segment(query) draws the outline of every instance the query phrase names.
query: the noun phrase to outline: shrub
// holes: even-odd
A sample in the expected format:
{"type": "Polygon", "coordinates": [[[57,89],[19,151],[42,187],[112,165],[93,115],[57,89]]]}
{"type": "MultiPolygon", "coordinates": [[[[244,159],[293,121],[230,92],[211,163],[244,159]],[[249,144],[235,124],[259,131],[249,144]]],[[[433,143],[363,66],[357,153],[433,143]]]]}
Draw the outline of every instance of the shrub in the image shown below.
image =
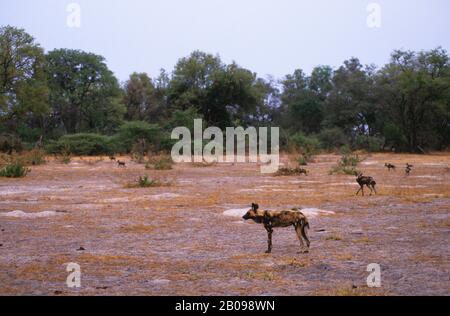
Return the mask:
{"type": "Polygon", "coordinates": [[[45,151],[40,149],[34,149],[32,150],[23,156],[23,158],[25,162],[25,164],[34,166],[41,165],[46,163],[45,156],[45,151]]]}
{"type": "Polygon", "coordinates": [[[169,156],[158,156],[160,157],[149,158],[149,159],[146,165],[146,169],[165,170],[171,170],[173,166],[173,161],[171,157],[169,156]]]}
{"type": "Polygon", "coordinates": [[[168,137],[157,124],[151,124],[140,121],[134,121],[132,122],[127,122],[120,127],[118,133],[113,138],[113,142],[116,144],[118,151],[130,153],[131,152],[140,152],[142,155],[149,151],[158,151],[162,149],[162,144],[168,142],[168,137]]]}
{"type": "Polygon", "coordinates": [[[76,134],[66,135],[62,137],[56,142],[50,143],[46,148],[47,152],[57,154],[68,154],[84,156],[105,155],[112,153],[114,150],[114,145],[113,145],[110,137],[102,135],[96,134],[83,133],[81,134],[76,134]]]}
{"type": "Polygon", "coordinates": [[[308,171],[304,169],[300,168],[293,168],[283,167],[285,168],[280,168],[275,175],[278,176],[286,176],[303,175],[301,174],[307,175],[308,173],[308,171]]]}
{"type": "Polygon", "coordinates": [[[17,152],[21,152],[23,149],[23,145],[21,141],[17,136],[10,134],[1,134],[0,137],[0,152],[7,153],[11,154],[13,151],[17,152]]]}
{"type": "Polygon", "coordinates": [[[339,148],[345,145],[348,145],[348,140],[344,132],[339,128],[329,128],[331,129],[326,129],[322,131],[318,134],[318,138],[321,144],[321,148],[328,150],[333,150],[331,149],[339,148]]]}
{"type": "Polygon", "coordinates": [[[353,175],[357,175],[361,172],[356,168],[362,160],[358,155],[346,152],[345,151],[342,155],[340,160],[337,165],[330,170],[330,174],[338,174],[353,175]]]}
{"type": "Polygon", "coordinates": [[[151,179],[146,175],[144,176],[140,176],[135,182],[127,184],[125,188],[143,188],[156,187],[169,186],[172,184],[169,182],[164,182],[160,180],[156,179],[151,179]]]}
{"type": "Polygon", "coordinates": [[[293,145],[302,150],[302,152],[306,154],[311,156],[318,153],[320,148],[320,142],[318,138],[313,136],[307,136],[301,133],[297,133],[297,134],[292,135],[290,140],[293,145]]]}
{"type": "Polygon", "coordinates": [[[18,178],[25,177],[30,171],[30,169],[26,168],[22,162],[18,160],[14,161],[14,162],[7,164],[4,168],[0,170],[0,177],[14,178],[18,178]]]}
{"type": "Polygon", "coordinates": [[[383,150],[384,142],[385,144],[385,140],[384,138],[371,136],[358,135],[355,140],[356,146],[359,149],[364,149],[370,152],[378,152],[383,150]]]}

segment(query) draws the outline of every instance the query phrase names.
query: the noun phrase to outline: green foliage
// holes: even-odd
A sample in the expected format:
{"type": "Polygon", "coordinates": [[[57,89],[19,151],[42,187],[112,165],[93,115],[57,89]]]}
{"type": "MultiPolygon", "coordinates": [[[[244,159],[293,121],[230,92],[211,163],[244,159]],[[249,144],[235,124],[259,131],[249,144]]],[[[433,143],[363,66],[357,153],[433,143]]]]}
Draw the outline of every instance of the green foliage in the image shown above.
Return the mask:
{"type": "Polygon", "coordinates": [[[295,146],[303,151],[306,155],[310,155],[310,156],[318,153],[320,149],[320,142],[318,138],[313,136],[307,136],[302,133],[297,133],[292,136],[291,137],[291,143],[295,146]]]}
{"type": "Polygon", "coordinates": [[[8,130],[16,132],[17,126],[23,122],[30,123],[49,112],[48,102],[48,90],[45,72],[45,58],[43,49],[35,42],[34,38],[23,30],[9,26],[4,27],[0,27],[0,121],[0,125],[4,124],[8,126],[8,130]]]}
{"type": "Polygon", "coordinates": [[[146,188],[155,187],[170,186],[171,184],[172,183],[166,181],[166,182],[156,179],[151,179],[146,175],[144,176],[140,176],[135,182],[127,184],[125,187],[130,189],[135,188],[146,188]]]}
{"type": "Polygon", "coordinates": [[[362,160],[357,154],[354,154],[350,152],[344,152],[342,155],[340,160],[337,165],[330,170],[330,174],[336,174],[355,175],[355,176],[359,174],[360,172],[357,168],[357,167],[362,160]]]}
{"type": "Polygon", "coordinates": [[[56,142],[48,144],[46,148],[47,152],[55,154],[67,154],[84,156],[105,155],[109,154],[114,152],[114,145],[110,137],[102,135],[96,134],[84,134],[75,134],[67,135],[62,137],[56,142]]]}
{"type": "Polygon", "coordinates": [[[320,141],[322,149],[331,150],[337,148],[339,148],[349,143],[349,141],[347,137],[343,131],[339,128],[337,127],[333,127],[335,128],[330,128],[322,130],[317,136],[320,141]]]}
{"type": "Polygon", "coordinates": [[[21,141],[17,136],[10,134],[1,134],[0,137],[0,152],[7,153],[17,152],[21,152],[23,148],[23,145],[21,141]]]}
{"type": "Polygon", "coordinates": [[[168,138],[167,134],[163,132],[159,125],[151,124],[141,121],[125,122],[119,129],[118,133],[113,137],[114,141],[117,145],[120,152],[133,152],[133,145],[135,150],[139,150],[139,152],[144,153],[150,151],[158,151],[162,146],[163,140],[168,138]],[[136,144],[140,145],[142,148],[137,148],[136,144]]]}
{"type": "Polygon", "coordinates": [[[370,152],[378,152],[382,151],[385,143],[385,139],[381,137],[369,136],[365,136],[359,135],[356,137],[355,144],[356,148],[360,149],[364,149],[370,152]]]}
{"type": "Polygon", "coordinates": [[[120,88],[117,80],[106,65],[103,57],[78,50],[64,49],[56,49],[47,54],[48,70],[48,83],[50,90],[50,103],[55,121],[55,125],[63,124],[63,129],[68,133],[79,133],[83,131],[110,132],[119,125],[126,109],[120,101],[120,88]]]}
{"type": "Polygon", "coordinates": [[[293,144],[303,153],[299,161],[303,166],[320,149],[332,150],[344,146],[371,151],[391,149],[421,152],[431,149],[442,150],[450,145],[450,65],[448,53],[442,47],[422,52],[394,51],[389,62],[381,68],[364,65],[356,58],[349,59],[336,69],[326,66],[315,67],[309,75],[298,69],[280,80],[258,78],[255,73],[234,63],[227,64],[217,55],[196,51],[178,61],[172,72],[162,70],[158,77],[152,78],[144,73],[133,73],[122,88],[102,56],[74,49],[59,49],[51,51],[46,55],[34,38],[21,29],[5,26],[0,28],[0,138],[0,151],[11,152],[34,148],[33,144],[42,136],[50,152],[60,153],[66,144],[74,154],[106,154],[112,152],[134,153],[142,157],[149,151],[168,151],[176,141],[170,140],[170,132],[174,127],[185,126],[192,130],[194,118],[203,118],[207,125],[223,128],[231,126],[280,126],[283,146],[293,144]],[[81,140],[64,139],[65,135],[95,135],[82,133],[94,133],[111,136],[85,137],[81,140]]]}
{"type": "Polygon", "coordinates": [[[21,178],[26,176],[30,171],[30,169],[26,168],[22,162],[18,158],[17,160],[13,162],[8,164],[0,170],[0,177],[15,178],[21,178]]]}

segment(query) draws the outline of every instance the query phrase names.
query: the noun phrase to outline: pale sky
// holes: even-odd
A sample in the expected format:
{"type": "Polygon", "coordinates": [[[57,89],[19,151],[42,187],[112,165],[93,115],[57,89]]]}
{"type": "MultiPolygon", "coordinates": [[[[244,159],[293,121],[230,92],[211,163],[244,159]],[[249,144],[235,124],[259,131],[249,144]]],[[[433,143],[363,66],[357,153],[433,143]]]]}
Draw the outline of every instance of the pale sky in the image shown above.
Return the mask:
{"type": "Polygon", "coordinates": [[[158,75],[160,67],[171,72],[177,60],[197,49],[220,55],[225,62],[235,61],[240,65],[258,73],[262,78],[269,74],[279,78],[300,68],[309,73],[315,65],[339,66],[345,60],[353,56],[360,58],[363,63],[381,65],[387,62],[393,49],[425,50],[441,46],[450,51],[450,0],[385,0],[381,1],[347,0],[109,0],[0,0],[0,25],[12,25],[22,28],[35,37],[46,51],[58,48],[80,49],[102,55],[106,58],[109,67],[122,82],[133,72],[146,72],[153,77],[158,75]],[[79,3],[81,10],[81,28],[71,28],[67,26],[67,6],[71,3],[79,3]],[[381,10],[381,28],[370,28],[367,24],[367,6],[371,3],[379,3],[381,10]]]}

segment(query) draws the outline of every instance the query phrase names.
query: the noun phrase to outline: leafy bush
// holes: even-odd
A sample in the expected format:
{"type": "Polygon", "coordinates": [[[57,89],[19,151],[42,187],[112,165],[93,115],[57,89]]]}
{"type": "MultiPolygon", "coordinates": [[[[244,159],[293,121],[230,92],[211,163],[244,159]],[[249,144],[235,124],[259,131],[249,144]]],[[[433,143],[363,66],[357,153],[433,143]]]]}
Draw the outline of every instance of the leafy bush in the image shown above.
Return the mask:
{"type": "Polygon", "coordinates": [[[173,166],[173,161],[171,157],[169,156],[160,156],[158,157],[154,157],[149,159],[146,165],[146,169],[165,170],[171,170],[173,166]]]}
{"type": "Polygon", "coordinates": [[[116,144],[118,151],[130,153],[130,152],[137,151],[143,154],[149,151],[158,151],[162,148],[161,144],[167,141],[168,136],[163,132],[159,125],[146,123],[141,121],[135,121],[131,122],[127,122],[120,127],[118,133],[113,136],[113,142],[116,144]]]}
{"type": "Polygon", "coordinates": [[[17,136],[10,134],[1,134],[0,137],[0,152],[7,153],[11,154],[13,151],[17,152],[21,152],[23,149],[23,145],[21,141],[17,136]]]}
{"type": "Polygon", "coordinates": [[[342,155],[340,160],[337,165],[330,170],[330,174],[338,174],[353,175],[357,175],[361,172],[356,168],[362,160],[358,155],[350,153],[344,152],[342,155]]]}
{"type": "Polygon", "coordinates": [[[298,148],[308,155],[313,155],[318,153],[320,148],[320,143],[319,139],[313,136],[307,136],[301,133],[297,133],[292,136],[291,137],[291,143],[298,148]]]}
{"type": "Polygon", "coordinates": [[[330,129],[326,129],[320,132],[317,136],[323,149],[330,150],[341,147],[348,144],[348,140],[344,132],[339,128],[332,128],[330,129]]]}
{"type": "Polygon", "coordinates": [[[56,142],[48,144],[46,148],[47,152],[57,154],[68,154],[84,156],[106,155],[114,152],[114,146],[110,137],[102,135],[96,134],[83,133],[81,134],[76,134],[66,135],[62,137],[56,142]]]}
{"type": "Polygon", "coordinates": [[[18,178],[25,177],[30,171],[30,169],[26,168],[23,163],[19,160],[14,161],[14,162],[7,164],[4,168],[0,170],[0,177],[14,178],[18,178]]]}
{"type": "Polygon", "coordinates": [[[378,137],[359,135],[356,138],[355,143],[357,144],[355,144],[358,149],[364,149],[370,152],[378,152],[382,150],[385,142],[384,138],[378,137]]]}

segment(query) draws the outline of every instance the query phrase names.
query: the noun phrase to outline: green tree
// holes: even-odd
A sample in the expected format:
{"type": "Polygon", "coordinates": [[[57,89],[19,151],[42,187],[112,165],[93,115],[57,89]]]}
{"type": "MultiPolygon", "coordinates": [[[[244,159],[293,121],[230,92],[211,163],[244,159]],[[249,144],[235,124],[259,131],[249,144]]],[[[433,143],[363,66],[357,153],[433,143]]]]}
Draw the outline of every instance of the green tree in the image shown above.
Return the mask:
{"type": "Polygon", "coordinates": [[[24,30],[9,26],[0,28],[0,122],[3,127],[9,131],[15,132],[20,124],[26,122],[38,128],[42,128],[44,115],[48,113],[49,109],[48,104],[48,91],[45,73],[45,61],[43,49],[34,41],[33,37],[26,33],[24,30]]]}
{"type": "Polygon", "coordinates": [[[162,81],[164,78],[158,78],[158,88],[153,84],[153,80],[145,73],[133,73],[125,84],[124,102],[125,106],[127,109],[127,113],[125,117],[127,120],[144,121],[155,123],[164,115],[165,108],[164,103],[164,91],[160,91],[165,88],[166,83],[162,81]]]}
{"type": "Polygon", "coordinates": [[[117,80],[105,64],[103,57],[77,50],[59,49],[48,53],[47,57],[48,63],[48,76],[50,91],[50,102],[52,109],[53,127],[62,129],[64,133],[95,132],[107,133],[113,131],[118,125],[123,117],[125,110],[124,106],[118,100],[120,96],[120,90],[117,80]]]}
{"type": "Polygon", "coordinates": [[[367,137],[374,136],[379,132],[376,121],[378,108],[376,104],[375,94],[374,75],[375,70],[373,66],[368,66],[364,67],[357,58],[352,58],[344,62],[344,65],[335,71],[332,82],[333,86],[327,99],[325,110],[326,115],[325,120],[325,126],[330,128],[335,127],[341,128],[345,133],[349,137],[353,140],[358,136],[362,135],[367,137]]]}
{"type": "Polygon", "coordinates": [[[392,54],[391,61],[378,73],[379,97],[389,123],[391,134],[394,126],[398,127],[404,137],[396,137],[400,140],[402,139],[406,142],[394,144],[413,152],[421,151],[427,148],[441,148],[449,144],[450,100],[450,71],[449,58],[446,51],[441,48],[419,53],[408,51],[396,51],[392,54]]]}
{"type": "Polygon", "coordinates": [[[254,111],[258,103],[258,92],[255,87],[256,81],[256,75],[248,70],[240,67],[234,63],[226,65],[221,62],[220,57],[204,53],[199,51],[195,51],[188,57],[180,59],[175,68],[168,93],[169,102],[172,108],[180,109],[184,111],[192,107],[196,108],[208,124],[222,127],[231,126],[237,119],[241,119],[246,114],[254,111]]]}

